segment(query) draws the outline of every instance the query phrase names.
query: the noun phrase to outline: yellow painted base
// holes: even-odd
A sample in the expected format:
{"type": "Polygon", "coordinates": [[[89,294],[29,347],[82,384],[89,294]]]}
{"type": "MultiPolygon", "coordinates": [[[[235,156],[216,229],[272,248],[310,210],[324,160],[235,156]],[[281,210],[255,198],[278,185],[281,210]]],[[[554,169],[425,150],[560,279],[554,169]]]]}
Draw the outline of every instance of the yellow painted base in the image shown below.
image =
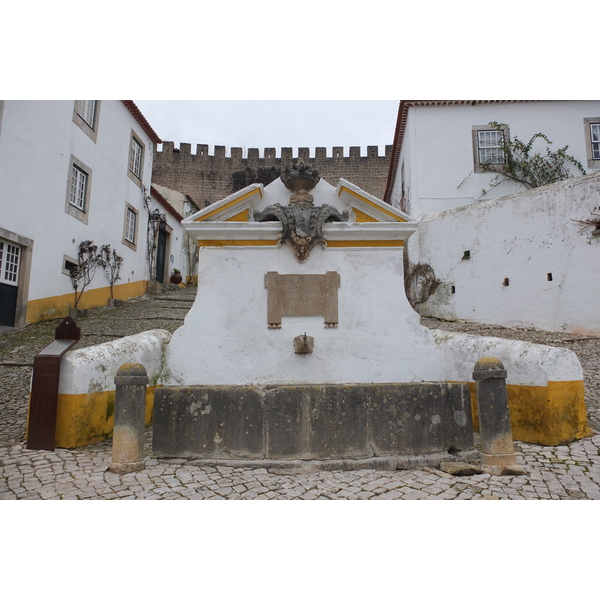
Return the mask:
{"type": "MultiPolygon", "coordinates": [[[[55,446],[63,448],[73,448],[104,440],[111,435],[114,427],[115,390],[83,394],[60,394],[58,398],[55,446]]],[[[159,386],[147,386],[146,390],[145,411],[145,425],[151,424],[152,419],[154,396],[154,390],[159,386]]]]}
{"type": "MultiPolygon", "coordinates": [[[[48,319],[66,317],[74,304],[74,293],[28,301],[27,323],[34,323],[48,319]]],[[[77,308],[84,309],[93,308],[106,305],[111,296],[110,287],[106,287],[84,291],[77,308]]],[[[143,295],[147,291],[148,281],[138,281],[114,286],[113,292],[115,299],[125,300],[143,295]]]]}
{"type": "MultiPolygon", "coordinates": [[[[592,435],[592,431],[587,424],[587,416],[584,398],[584,383],[580,380],[574,381],[550,382],[545,386],[507,385],[508,401],[513,439],[525,442],[550,446],[562,445],[592,435]]],[[[470,383],[474,430],[479,431],[476,391],[476,383],[470,383]]]]}

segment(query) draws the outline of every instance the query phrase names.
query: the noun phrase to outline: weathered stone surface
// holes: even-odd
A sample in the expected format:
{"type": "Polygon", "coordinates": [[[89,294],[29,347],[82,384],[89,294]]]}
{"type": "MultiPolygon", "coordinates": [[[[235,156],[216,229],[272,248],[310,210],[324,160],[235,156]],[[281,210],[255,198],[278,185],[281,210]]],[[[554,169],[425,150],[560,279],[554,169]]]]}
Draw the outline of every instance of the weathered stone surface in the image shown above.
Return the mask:
{"type": "Polygon", "coordinates": [[[234,388],[202,387],[156,388],[155,395],[152,448],[154,456],[229,458],[233,457],[254,458],[261,458],[263,454],[263,427],[262,393],[256,388],[242,386],[234,388]]]}
{"type": "Polygon", "coordinates": [[[358,459],[399,455],[417,455],[473,449],[473,438],[468,385],[464,384],[424,383],[399,383],[362,385],[286,385],[263,388],[248,386],[219,387],[215,386],[169,387],[156,389],[153,438],[153,451],[156,456],[175,456],[203,458],[325,459],[358,459]]]}
{"type": "Polygon", "coordinates": [[[367,419],[368,415],[364,398],[361,393],[363,386],[282,386],[269,391],[267,395],[266,432],[266,456],[270,458],[355,458],[372,456],[368,441],[367,419]]]}
{"type": "Polygon", "coordinates": [[[506,384],[507,373],[501,361],[493,357],[483,357],[477,361],[472,375],[476,382],[477,400],[482,453],[482,467],[516,467],[517,463],[514,450],[506,384]]]}
{"type": "Polygon", "coordinates": [[[336,272],[328,272],[324,274],[280,274],[276,272],[268,272],[265,276],[265,286],[268,290],[267,311],[268,327],[277,328],[281,327],[282,316],[323,316],[327,326],[335,326],[338,322],[338,289],[340,285],[340,275],[336,272]]]}
{"type": "Polygon", "coordinates": [[[483,473],[482,469],[474,465],[468,463],[460,462],[441,462],[440,465],[440,470],[451,475],[456,476],[466,476],[479,474],[483,473]]]}
{"type": "Polygon", "coordinates": [[[146,370],[140,363],[128,363],[120,367],[115,378],[116,387],[115,414],[112,451],[112,459],[109,467],[110,471],[122,474],[142,470],[144,466],[145,408],[145,402],[146,386],[149,381],[146,370]]]}

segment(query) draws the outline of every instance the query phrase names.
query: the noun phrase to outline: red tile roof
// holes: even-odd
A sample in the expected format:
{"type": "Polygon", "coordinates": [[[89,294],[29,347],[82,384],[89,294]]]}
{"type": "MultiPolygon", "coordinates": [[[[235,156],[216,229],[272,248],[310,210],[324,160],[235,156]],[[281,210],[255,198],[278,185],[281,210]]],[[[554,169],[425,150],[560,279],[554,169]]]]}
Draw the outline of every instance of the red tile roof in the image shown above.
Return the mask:
{"type": "Polygon", "coordinates": [[[133,101],[129,100],[122,100],[122,101],[135,119],[140,125],[146,134],[150,137],[151,141],[157,144],[163,143],[162,141],[150,125],[137,106],[133,101]]]}
{"type": "Polygon", "coordinates": [[[400,102],[390,164],[384,197],[384,201],[391,205],[391,196],[393,184],[396,176],[401,148],[403,140],[409,108],[416,106],[436,106],[459,105],[473,105],[518,102],[532,102],[532,100],[431,100],[404,100],[400,102]]]}
{"type": "Polygon", "coordinates": [[[157,200],[160,205],[175,218],[179,222],[183,221],[183,216],[179,214],[177,210],[171,206],[171,204],[151,185],[151,194],[154,199],[157,200]]]}

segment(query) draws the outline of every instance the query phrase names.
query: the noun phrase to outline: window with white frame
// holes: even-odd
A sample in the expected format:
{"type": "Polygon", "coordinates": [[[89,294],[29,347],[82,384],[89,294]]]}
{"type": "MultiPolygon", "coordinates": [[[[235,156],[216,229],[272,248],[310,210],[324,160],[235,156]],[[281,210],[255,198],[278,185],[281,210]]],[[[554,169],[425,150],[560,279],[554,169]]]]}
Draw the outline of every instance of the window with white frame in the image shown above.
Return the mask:
{"type": "Polygon", "coordinates": [[[503,132],[495,130],[486,130],[484,131],[478,131],[478,148],[479,164],[504,164],[503,137],[503,132]]]}
{"type": "Polygon", "coordinates": [[[87,224],[89,209],[92,171],[86,165],[76,158],[71,155],[67,185],[65,212],[87,224]]]}
{"type": "Polygon", "coordinates": [[[86,207],[87,175],[83,170],[72,164],[71,176],[70,195],[70,204],[74,206],[80,210],[85,212],[86,207]]]}
{"type": "Polygon", "coordinates": [[[73,121],[92,141],[96,142],[99,116],[101,101],[95,100],[74,100],[73,121]]]}
{"type": "Polygon", "coordinates": [[[18,283],[19,264],[21,251],[20,247],[3,240],[0,240],[0,282],[16,286],[18,283]]]}
{"type": "Polygon", "coordinates": [[[585,136],[586,145],[587,163],[588,168],[596,170],[596,169],[600,169],[600,117],[593,118],[584,118],[585,136]]]}
{"type": "Polygon", "coordinates": [[[94,128],[95,122],[96,104],[96,100],[78,100],[76,109],[78,115],[90,126],[88,127],[94,128]]]}
{"type": "Polygon", "coordinates": [[[130,153],[129,168],[130,172],[134,174],[136,178],[141,179],[142,168],[143,148],[140,142],[134,137],[131,138],[130,153]]]}
{"type": "Polygon", "coordinates": [[[481,173],[493,170],[494,166],[505,164],[505,154],[504,150],[505,140],[508,139],[508,128],[495,129],[488,126],[477,126],[473,127],[473,147],[475,172],[481,173]]]}
{"type": "Polygon", "coordinates": [[[137,218],[136,214],[131,208],[127,208],[126,212],[125,233],[125,240],[135,245],[136,222],[137,218]]]}
{"type": "Polygon", "coordinates": [[[591,123],[590,125],[591,147],[593,160],[600,160],[600,122],[598,123],[591,123]]]}
{"type": "Polygon", "coordinates": [[[138,218],[139,214],[137,210],[133,206],[126,202],[125,209],[125,215],[123,229],[123,234],[122,243],[136,252],[138,218]]]}

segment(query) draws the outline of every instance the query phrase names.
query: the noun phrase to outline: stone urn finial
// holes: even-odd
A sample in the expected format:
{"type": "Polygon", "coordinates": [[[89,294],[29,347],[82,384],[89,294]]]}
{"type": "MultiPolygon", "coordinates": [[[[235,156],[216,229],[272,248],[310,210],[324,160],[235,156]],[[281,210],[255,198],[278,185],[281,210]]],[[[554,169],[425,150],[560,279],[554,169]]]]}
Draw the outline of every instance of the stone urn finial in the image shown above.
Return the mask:
{"type": "Polygon", "coordinates": [[[293,192],[290,198],[290,204],[298,204],[300,203],[311,204],[314,200],[309,191],[313,189],[320,180],[319,173],[313,165],[307,165],[301,158],[296,164],[287,166],[281,174],[281,179],[287,189],[293,192]]]}

